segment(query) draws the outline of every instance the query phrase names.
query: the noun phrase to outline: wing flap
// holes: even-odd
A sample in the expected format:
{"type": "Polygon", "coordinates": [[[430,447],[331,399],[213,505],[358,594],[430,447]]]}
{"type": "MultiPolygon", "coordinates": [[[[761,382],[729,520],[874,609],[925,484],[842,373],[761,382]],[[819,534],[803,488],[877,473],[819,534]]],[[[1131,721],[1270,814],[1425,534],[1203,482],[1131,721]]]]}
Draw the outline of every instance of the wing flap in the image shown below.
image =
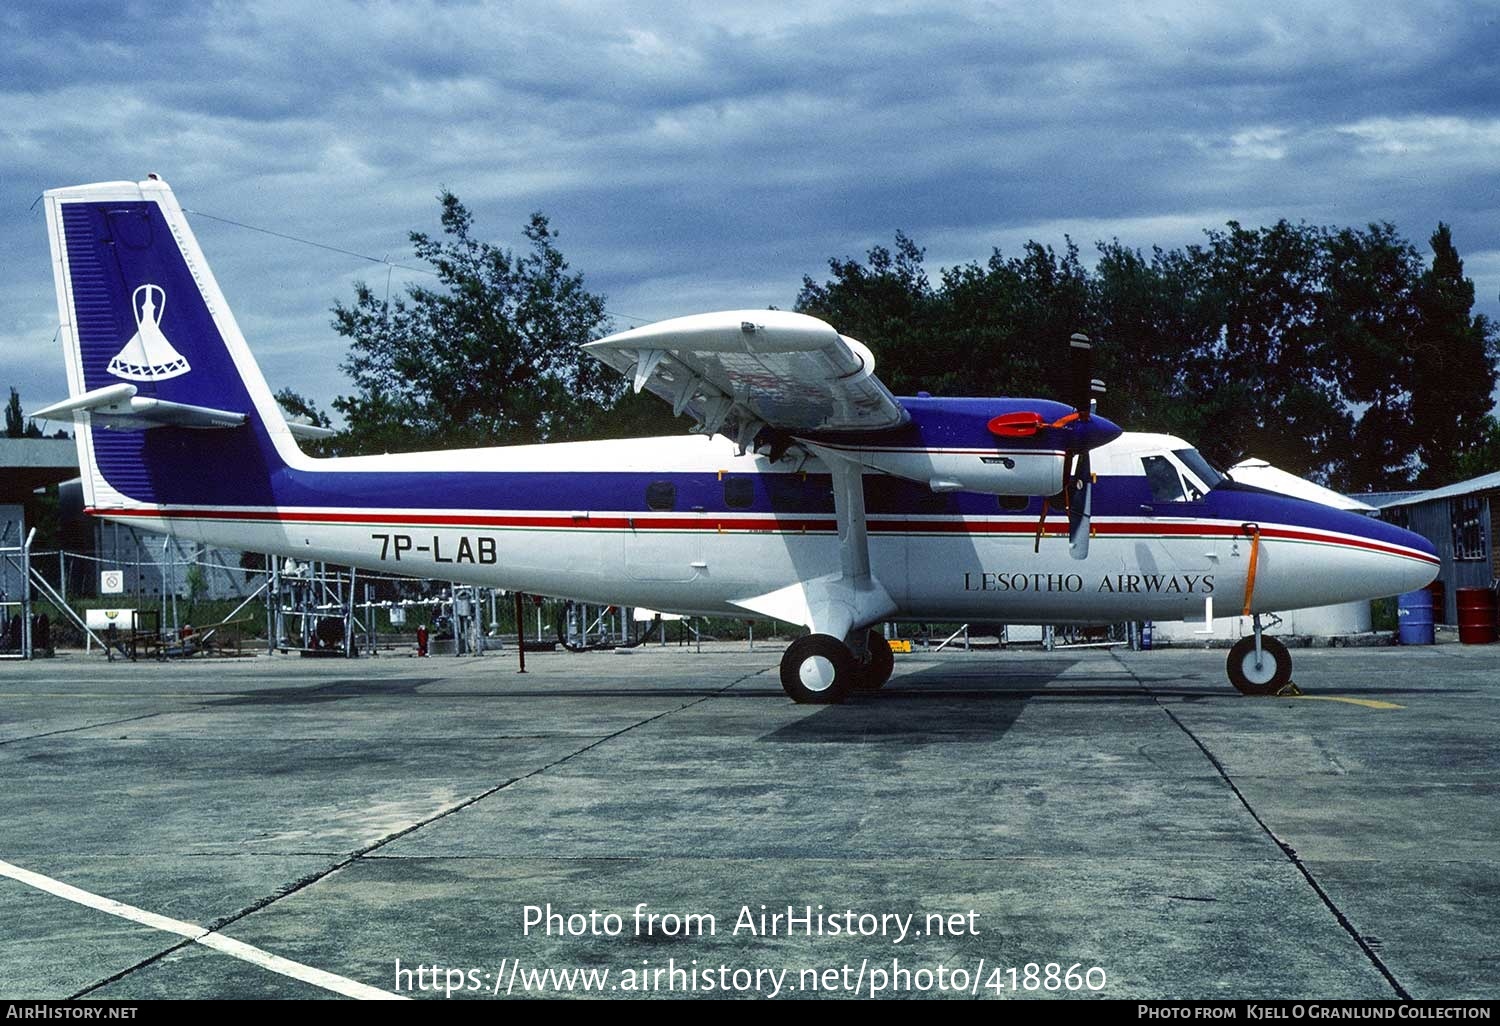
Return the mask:
{"type": "Polygon", "coordinates": [[[584,346],[588,352],[631,379],[636,390],[647,389],[672,404],[676,414],[688,413],[706,433],[723,433],[748,447],[766,426],[783,433],[883,431],[906,423],[908,413],[874,374],[874,357],[863,344],[838,334],[830,325],[814,317],[785,311],[741,309],[672,319],[615,334],[584,346]]]}

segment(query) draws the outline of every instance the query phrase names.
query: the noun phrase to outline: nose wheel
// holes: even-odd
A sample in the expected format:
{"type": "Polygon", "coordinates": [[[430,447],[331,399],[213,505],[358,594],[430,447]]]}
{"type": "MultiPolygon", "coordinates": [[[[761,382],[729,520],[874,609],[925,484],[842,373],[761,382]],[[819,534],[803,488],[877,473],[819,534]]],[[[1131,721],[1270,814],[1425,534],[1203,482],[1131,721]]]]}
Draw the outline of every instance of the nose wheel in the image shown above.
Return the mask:
{"type": "Polygon", "coordinates": [[[1292,661],[1290,653],[1284,644],[1273,637],[1244,637],[1232,647],[1227,658],[1227,672],[1231,682],[1242,694],[1259,696],[1279,694],[1291,681],[1292,661]]]}

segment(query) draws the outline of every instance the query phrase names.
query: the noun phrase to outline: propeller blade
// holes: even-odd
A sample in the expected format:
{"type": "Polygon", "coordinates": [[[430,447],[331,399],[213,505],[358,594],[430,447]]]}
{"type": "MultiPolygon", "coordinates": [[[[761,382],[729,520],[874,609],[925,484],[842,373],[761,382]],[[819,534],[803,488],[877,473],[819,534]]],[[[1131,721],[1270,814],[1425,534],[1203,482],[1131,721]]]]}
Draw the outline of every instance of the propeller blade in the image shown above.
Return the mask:
{"type": "Polygon", "coordinates": [[[1091,526],[1091,500],[1093,483],[1089,453],[1083,450],[1076,458],[1073,473],[1067,484],[1069,491],[1069,525],[1070,553],[1074,559],[1081,560],[1088,557],[1091,526]]]}
{"type": "Polygon", "coordinates": [[[1095,381],[1093,374],[1092,345],[1088,337],[1080,333],[1074,333],[1070,339],[1070,349],[1072,380],[1071,400],[1081,419],[1088,420],[1091,414],[1090,401],[1095,381]]]}

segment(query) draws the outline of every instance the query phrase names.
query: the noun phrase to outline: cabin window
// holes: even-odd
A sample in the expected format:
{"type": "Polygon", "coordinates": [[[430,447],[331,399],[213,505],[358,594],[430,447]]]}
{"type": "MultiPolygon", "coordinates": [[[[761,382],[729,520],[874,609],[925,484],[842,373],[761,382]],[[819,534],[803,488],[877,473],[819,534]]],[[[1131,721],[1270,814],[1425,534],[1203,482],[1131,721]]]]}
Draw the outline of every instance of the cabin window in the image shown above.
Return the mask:
{"type": "Polygon", "coordinates": [[[1154,455],[1142,457],[1142,463],[1150,486],[1153,502],[1182,502],[1187,501],[1181,478],[1173,464],[1165,456],[1154,455]]]}
{"type": "Polygon", "coordinates": [[[725,477],[724,482],[724,497],[725,505],[730,509],[749,509],[754,503],[754,483],[752,479],[747,477],[725,477]]]}
{"type": "Polygon", "coordinates": [[[1031,496],[999,495],[997,499],[1000,510],[1004,512],[1024,512],[1029,506],[1031,502],[1031,496]]]}
{"type": "Polygon", "coordinates": [[[676,497],[675,483],[664,480],[650,482],[646,488],[646,502],[649,509],[656,511],[668,511],[675,509],[676,497]]]}
{"type": "Polygon", "coordinates": [[[1487,560],[1488,556],[1484,526],[1483,501],[1480,496],[1470,495],[1452,500],[1452,527],[1454,558],[1459,561],[1474,561],[1487,560]]]}

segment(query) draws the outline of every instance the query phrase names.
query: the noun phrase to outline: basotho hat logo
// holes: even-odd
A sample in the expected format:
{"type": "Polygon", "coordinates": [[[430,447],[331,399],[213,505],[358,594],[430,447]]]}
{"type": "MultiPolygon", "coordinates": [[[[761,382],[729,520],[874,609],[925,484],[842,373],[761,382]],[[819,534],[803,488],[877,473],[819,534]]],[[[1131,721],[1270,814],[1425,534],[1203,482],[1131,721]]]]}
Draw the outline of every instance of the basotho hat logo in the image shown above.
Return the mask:
{"type": "Polygon", "coordinates": [[[165,290],[154,284],[145,284],[135,290],[132,297],[132,308],[137,328],[136,332],[107,366],[108,372],[116,377],[136,381],[156,381],[172,378],[188,372],[191,368],[186,358],[179,353],[161,331],[160,324],[165,304],[165,290]]]}

